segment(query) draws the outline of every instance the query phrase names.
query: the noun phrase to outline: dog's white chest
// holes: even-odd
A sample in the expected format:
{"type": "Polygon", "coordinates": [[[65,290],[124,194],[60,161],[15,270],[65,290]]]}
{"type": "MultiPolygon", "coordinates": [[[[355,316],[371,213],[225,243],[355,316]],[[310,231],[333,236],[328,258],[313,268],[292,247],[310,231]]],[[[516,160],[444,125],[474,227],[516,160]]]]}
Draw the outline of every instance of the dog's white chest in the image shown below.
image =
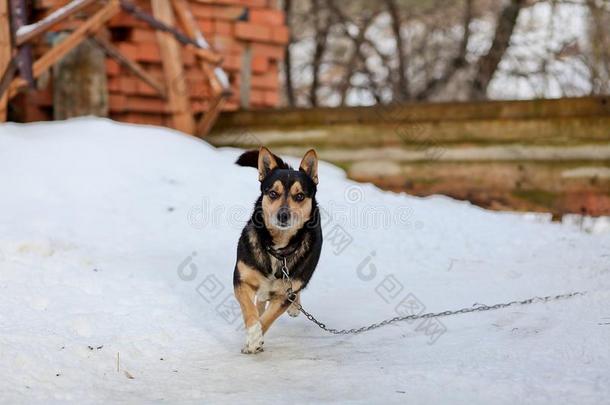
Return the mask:
{"type": "Polygon", "coordinates": [[[268,301],[270,297],[271,286],[271,282],[266,280],[259,285],[259,288],[256,294],[257,300],[257,302],[266,301],[268,301]]]}
{"type": "Polygon", "coordinates": [[[271,276],[269,278],[265,278],[260,284],[258,289],[256,293],[257,300],[258,302],[270,300],[271,293],[279,293],[281,285],[281,280],[278,280],[271,276]]]}

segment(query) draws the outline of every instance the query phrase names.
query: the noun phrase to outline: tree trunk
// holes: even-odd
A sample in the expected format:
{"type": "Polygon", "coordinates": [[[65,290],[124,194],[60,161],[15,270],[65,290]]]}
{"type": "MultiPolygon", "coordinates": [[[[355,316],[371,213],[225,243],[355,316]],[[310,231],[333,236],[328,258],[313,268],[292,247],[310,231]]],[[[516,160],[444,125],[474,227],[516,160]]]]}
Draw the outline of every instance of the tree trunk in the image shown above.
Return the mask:
{"type": "Polygon", "coordinates": [[[509,4],[503,8],[499,16],[492,44],[487,54],[481,57],[477,64],[476,71],[471,90],[471,99],[485,99],[487,96],[487,89],[496,71],[498,66],[509,46],[512,35],[514,29],[520,12],[526,2],[525,0],[510,0],[509,4]]]}
{"type": "Polygon", "coordinates": [[[590,19],[588,30],[589,32],[589,38],[591,45],[591,59],[588,63],[591,77],[591,95],[598,94],[606,94],[610,89],[610,32],[608,29],[610,18],[605,18],[603,9],[601,3],[598,5],[595,0],[587,0],[587,4],[589,9],[590,19]]]}
{"type": "MultiPolygon", "coordinates": [[[[295,98],[293,82],[292,77],[292,65],[290,47],[293,42],[293,37],[291,32],[288,43],[285,48],[284,61],[285,86],[286,98],[287,103],[291,107],[295,107],[295,98]]],[[[284,12],[286,21],[286,25],[290,26],[290,22],[292,10],[292,0],[284,0],[284,12]]]]}
{"type": "Polygon", "coordinates": [[[316,32],[315,39],[315,44],[316,42],[312,64],[312,82],[310,92],[310,104],[314,107],[318,105],[318,101],[317,92],[320,85],[320,80],[319,76],[322,60],[326,47],[326,43],[330,22],[331,21],[323,21],[320,0],[312,0],[312,12],[314,16],[314,24],[316,32]]]}
{"type": "Polygon", "coordinates": [[[394,97],[395,101],[404,102],[408,100],[410,96],[409,83],[407,75],[407,58],[405,54],[403,39],[401,31],[401,22],[400,13],[396,4],[395,0],[384,0],[389,11],[392,21],[392,29],[394,37],[395,37],[398,62],[398,85],[394,97]]]}

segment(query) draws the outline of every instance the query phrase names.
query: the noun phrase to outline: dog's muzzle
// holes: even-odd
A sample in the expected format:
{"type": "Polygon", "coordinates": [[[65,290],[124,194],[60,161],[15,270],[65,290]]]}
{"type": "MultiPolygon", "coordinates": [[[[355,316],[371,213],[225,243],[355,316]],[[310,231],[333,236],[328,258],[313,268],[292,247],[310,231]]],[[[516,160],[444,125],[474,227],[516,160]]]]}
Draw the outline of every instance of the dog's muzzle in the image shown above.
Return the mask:
{"type": "Polygon", "coordinates": [[[291,215],[290,210],[287,208],[280,208],[280,209],[277,214],[277,221],[279,225],[283,227],[287,227],[290,225],[291,215]]]}

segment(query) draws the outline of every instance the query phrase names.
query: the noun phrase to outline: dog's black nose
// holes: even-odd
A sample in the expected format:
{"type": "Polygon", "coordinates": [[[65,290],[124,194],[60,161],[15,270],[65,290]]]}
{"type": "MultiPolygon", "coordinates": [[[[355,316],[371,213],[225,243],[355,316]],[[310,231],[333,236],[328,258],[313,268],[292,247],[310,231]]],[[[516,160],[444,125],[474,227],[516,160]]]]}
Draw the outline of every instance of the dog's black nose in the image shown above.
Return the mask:
{"type": "Polygon", "coordinates": [[[289,222],[290,218],[290,211],[287,209],[281,208],[283,209],[280,209],[277,215],[278,221],[283,225],[287,224],[289,222]]]}

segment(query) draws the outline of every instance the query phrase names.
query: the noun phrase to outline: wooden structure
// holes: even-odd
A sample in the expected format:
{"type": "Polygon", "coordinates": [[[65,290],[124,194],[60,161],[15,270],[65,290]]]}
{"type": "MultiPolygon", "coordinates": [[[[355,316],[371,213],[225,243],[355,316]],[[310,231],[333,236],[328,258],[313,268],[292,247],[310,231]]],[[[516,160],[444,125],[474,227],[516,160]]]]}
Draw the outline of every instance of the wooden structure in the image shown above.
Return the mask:
{"type": "Polygon", "coordinates": [[[5,120],[7,99],[20,111],[19,121],[51,120],[52,102],[52,87],[41,85],[41,79],[54,65],[88,37],[107,54],[106,67],[109,117],[127,122],[169,126],[190,134],[205,135],[213,125],[220,111],[247,107],[273,107],[279,103],[279,61],[283,56],[288,34],[281,11],[273,9],[269,0],[34,0],[33,18],[38,21],[32,24],[23,17],[12,16],[12,33],[8,23],[10,11],[24,9],[24,0],[0,0],[0,73],[4,79],[0,86],[4,98],[0,103],[0,121],[5,120]],[[68,31],[69,36],[51,48],[42,37],[68,31]],[[241,106],[239,101],[246,92],[251,103],[241,106]],[[246,88],[242,77],[252,77],[246,88]],[[245,54],[251,62],[244,67],[245,54]]]}
{"type": "MultiPolygon", "coordinates": [[[[0,1],[0,75],[4,72],[9,72],[12,68],[8,65],[11,65],[12,52],[10,27],[9,20],[9,9],[7,1],[0,1]]],[[[0,122],[5,121],[7,114],[8,95],[6,91],[2,91],[2,87],[6,88],[9,84],[3,84],[0,80],[0,122]]],[[[8,75],[4,82],[8,82],[8,75]]]]}
{"type": "Polygon", "coordinates": [[[383,188],[418,195],[445,194],[489,208],[553,212],[558,215],[569,213],[596,215],[610,215],[610,97],[586,97],[572,99],[421,104],[387,106],[302,109],[285,109],[254,113],[245,111],[222,114],[208,139],[213,145],[252,148],[261,144],[271,147],[275,153],[300,156],[309,148],[315,147],[321,158],[343,167],[352,179],[373,183],[383,188]]]}

